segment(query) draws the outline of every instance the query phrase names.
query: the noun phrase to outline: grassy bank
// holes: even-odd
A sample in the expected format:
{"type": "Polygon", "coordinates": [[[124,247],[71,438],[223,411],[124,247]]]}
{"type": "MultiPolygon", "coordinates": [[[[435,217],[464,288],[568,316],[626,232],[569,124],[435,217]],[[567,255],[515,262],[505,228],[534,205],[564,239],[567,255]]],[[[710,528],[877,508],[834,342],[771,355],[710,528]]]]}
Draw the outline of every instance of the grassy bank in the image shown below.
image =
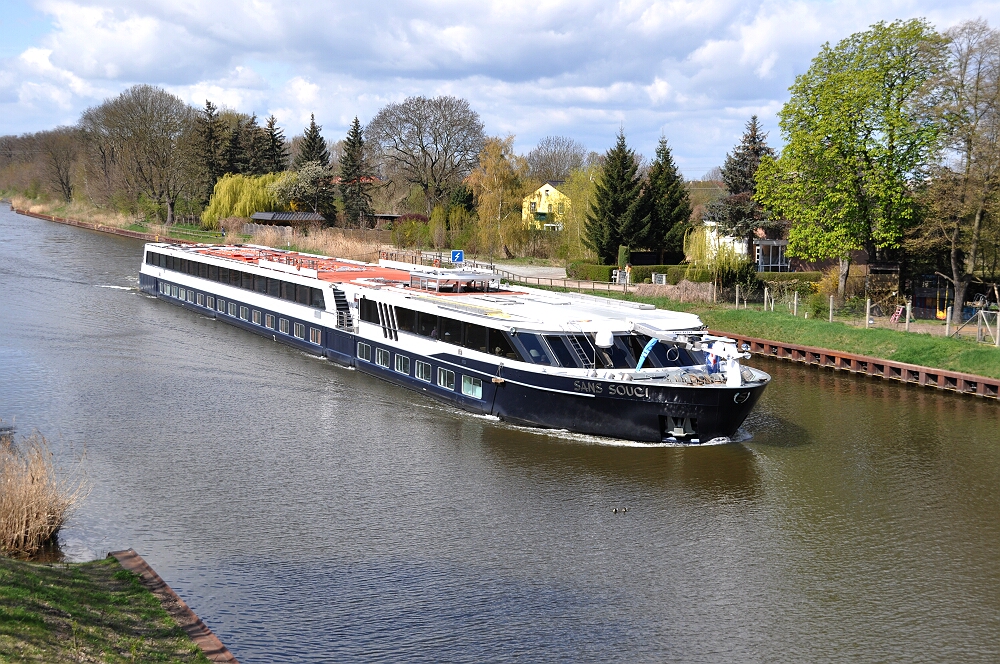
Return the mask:
{"type": "Polygon", "coordinates": [[[33,564],[0,557],[0,661],[35,662],[50,664],[66,662],[209,662],[205,656],[163,609],[156,597],[142,586],[135,574],[124,570],[114,558],[82,564],[33,564]]]}
{"type": "Polygon", "coordinates": [[[884,359],[996,378],[1000,378],[1000,349],[971,340],[948,338],[884,329],[867,329],[854,327],[845,323],[803,318],[780,312],[767,312],[748,309],[737,310],[730,305],[682,303],[661,297],[638,297],[630,293],[594,293],[600,296],[650,303],[665,309],[695,313],[713,330],[777,341],[837,350],[884,359]]]}

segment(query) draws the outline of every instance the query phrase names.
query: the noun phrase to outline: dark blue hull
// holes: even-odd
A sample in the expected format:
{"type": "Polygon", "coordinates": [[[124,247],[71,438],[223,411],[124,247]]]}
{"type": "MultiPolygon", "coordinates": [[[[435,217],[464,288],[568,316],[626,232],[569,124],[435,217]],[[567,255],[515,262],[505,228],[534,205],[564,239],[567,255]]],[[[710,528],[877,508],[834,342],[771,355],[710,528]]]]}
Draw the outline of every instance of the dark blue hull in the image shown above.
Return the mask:
{"type": "MultiPolygon", "coordinates": [[[[212,292],[195,290],[194,302],[161,294],[158,279],[140,274],[140,284],[143,291],[202,314],[357,369],[387,381],[414,390],[478,414],[494,415],[505,421],[528,426],[567,430],[579,433],[654,443],[672,439],[671,430],[681,421],[689,422],[692,430],[677,442],[697,443],[734,435],[762,394],[765,384],[735,388],[728,387],[646,386],[642,380],[626,384],[537,373],[465,358],[456,351],[425,357],[336,328],[322,327],[317,344],[196,303],[197,295],[214,296],[212,292]],[[430,380],[419,379],[414,368],[416,361],[428,364],[430,380]],[[451,387],[438,384],[439,369],[454,374],[451,387]],[[473,394],[463,393],[465,378],[477,381],[473,394]],[[406,356],[406,371],[396,371],[395,356],[406,356]],[[368,360],[358,358],[358,342],[368,346],[368,360]],[[374,361],[382,350],[390,366],[383,366],[374,361]]],[[[314,329],[318,326],[307,319],[290,319],[290,323],[314,329]]],[[[261,316],[279,314],[254,306],[261,316]]]]}

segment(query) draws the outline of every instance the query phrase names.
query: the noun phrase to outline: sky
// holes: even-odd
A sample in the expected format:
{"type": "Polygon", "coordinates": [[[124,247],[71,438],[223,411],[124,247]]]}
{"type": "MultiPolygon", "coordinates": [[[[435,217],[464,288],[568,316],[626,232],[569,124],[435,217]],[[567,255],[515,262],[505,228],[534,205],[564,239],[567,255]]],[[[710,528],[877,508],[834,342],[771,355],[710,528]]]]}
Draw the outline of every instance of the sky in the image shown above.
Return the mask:
{"type": "Polygon", "coordinates": [[[776,117],[797,74],[804,73],[824,42],[834,43],[877,22],[922,17],[941,30],[976,17],[1000,27],[1000,2],[904,0],[665,0],[548,0],[520,1],[388,0],[369,2],[242,0],[0,0],[0,135],[30,132],[76,123],[84,110],[138,82],[159,85],[199,108],[208,99],[219,105],[264,117],[274,114],[289,137],[301,133],[313,112],[328,141],[343,138],[353,117],[368,122],[383,105],[414,95],[451,95],[468,99],[492,136],[514,134],[517,150],[527,152],[545,135],[568,136],[601,153],[610,148],[620,127],[630,146],[651,158],[660,136],[666,136],[681,171],[693,180],[721,163],[740,137],[748,117],[758,114],[774,146],[782,144],[776,117]]]}

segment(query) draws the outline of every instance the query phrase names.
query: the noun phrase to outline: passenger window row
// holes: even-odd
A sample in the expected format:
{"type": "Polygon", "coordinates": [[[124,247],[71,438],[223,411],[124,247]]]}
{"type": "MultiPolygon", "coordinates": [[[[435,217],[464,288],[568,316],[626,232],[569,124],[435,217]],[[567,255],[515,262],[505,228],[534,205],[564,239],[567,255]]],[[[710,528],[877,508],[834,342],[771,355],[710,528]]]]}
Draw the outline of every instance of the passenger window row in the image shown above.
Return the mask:
{"type": "MultiPolygon", "coordinates": [[[[392,368],[398,373],[410,375],[410,357],[399,353],[395,353],[394,364],[391,360],[393,355],[388,349],[375,348],[375,364],[387,369],[392,368]]],[[[476,377],[463,374],[461,388],[462,394],[478,399],[482,399],[482,379],[476,377]]],[[[437,385],[447,390],[454,391],[456,387],[456,375],[454,371],[440,366],[437,371],[437,385]]],[[[432,380],[432,368],[430,364],[416,359],[414,377],[429,384],[432,380]]],[[[357,359],[367,362],[372,362],[372,347],[369,343],[359,342],[357,346],[357,359]]]]}

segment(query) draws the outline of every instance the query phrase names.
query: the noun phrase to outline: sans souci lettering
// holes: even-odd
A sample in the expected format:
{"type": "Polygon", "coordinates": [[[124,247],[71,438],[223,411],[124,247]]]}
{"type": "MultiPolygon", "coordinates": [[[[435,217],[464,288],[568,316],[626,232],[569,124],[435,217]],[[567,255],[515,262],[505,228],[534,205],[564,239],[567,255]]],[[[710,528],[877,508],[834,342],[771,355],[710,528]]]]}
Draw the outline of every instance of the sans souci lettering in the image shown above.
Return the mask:
{"type": "Polygon", "coordinates": [[[649,388],[640,386],[615,384],[605,385],[597,382],[576,380],[574,383],[574,391],[577,392],[593,394],[605,394],[605,390],[608,395],[650,399],[649,388]]]}

